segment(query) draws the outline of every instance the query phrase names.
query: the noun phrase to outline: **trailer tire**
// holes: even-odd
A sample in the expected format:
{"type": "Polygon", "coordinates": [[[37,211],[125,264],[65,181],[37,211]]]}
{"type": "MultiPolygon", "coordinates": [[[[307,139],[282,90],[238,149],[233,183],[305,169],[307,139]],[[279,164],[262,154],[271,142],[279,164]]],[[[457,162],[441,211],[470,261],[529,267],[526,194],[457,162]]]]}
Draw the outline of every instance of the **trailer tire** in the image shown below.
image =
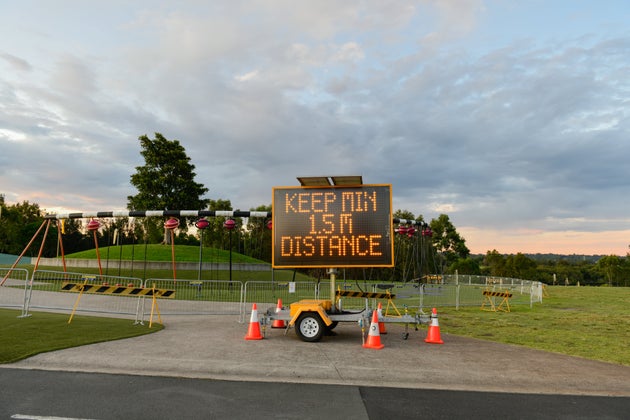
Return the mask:
{"type": "Polygon", "coordinates": [[[320,341],[325,329],[325,325],[318,314],[314,312],[305,312],[300,315],[296,321],[295,326],[296,335],[303,341],[308,342],[315,342],[320,341]]]}

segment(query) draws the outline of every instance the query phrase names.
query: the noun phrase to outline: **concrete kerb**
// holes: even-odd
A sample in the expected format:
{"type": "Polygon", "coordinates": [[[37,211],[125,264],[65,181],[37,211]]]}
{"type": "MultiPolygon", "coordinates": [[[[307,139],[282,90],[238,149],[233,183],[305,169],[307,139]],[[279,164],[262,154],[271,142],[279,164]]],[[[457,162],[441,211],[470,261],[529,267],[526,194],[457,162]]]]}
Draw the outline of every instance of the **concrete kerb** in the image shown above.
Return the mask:
{"type": "Polygon", "coordinates": [[[335,330],[336,334],[316,343],[301,342],[292,331],[265,328],[265,340],[246,341],[247,324],[239,323],[239,317],[234,315],[214,315],[210,316],[172,316],[164,318],[165,329],[154,334],[41,354],[19,362],[1,367],[212,379],[398,387],[405,388],[580,395],[630,396],[630,367],[533,350],[528,348],[442,334],[445,345],[424,344],[427,329],[411,330],[407,340],[403,339],[404,325],[388,324],[388,334],[381,337],[384,349],[378,351],[361,348],[361,329],[355,323],[341,323],[335,330]]]}

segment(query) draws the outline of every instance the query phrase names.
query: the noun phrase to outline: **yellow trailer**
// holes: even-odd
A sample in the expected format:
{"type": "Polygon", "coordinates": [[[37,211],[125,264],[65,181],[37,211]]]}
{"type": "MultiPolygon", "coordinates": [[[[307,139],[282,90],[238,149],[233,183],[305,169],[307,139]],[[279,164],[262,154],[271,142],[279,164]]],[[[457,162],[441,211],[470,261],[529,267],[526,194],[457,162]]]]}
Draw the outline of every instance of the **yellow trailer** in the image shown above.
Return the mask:
{"type": "MultiPolygon", "coordinates": [[[[302,340],[308,342],[316,342],[335,328],[339,322],[353,322],[359,325],[369,326],[375,308],[369,308],[369,301],[376,299],[388,299],[388,303],[396,296],[388,290],[384,293],[351,291],[330,291],[335,297],[335,301],[324,299],[305,299],[290,304],[288,308],[269,308],[263,318],[263,324],[269,324],[275,320],[285,321],[287,332],[291,327],[295,328],[296,335],[302,340]],[[342,309],[341,301],[342,297],[365,298],[365,307],[361,310],[348,311],[342,309]]],[[[412,316],[407,313],[403,314],[398,313],[395,317],[382,316],[378,321],[385,322],[391,322],[404,323],[406,327],[403,336],[405,340],[408,336],[408,325],[413,324],[417,330],[417,324],[429,322],[429,317],[423,313],[412,316]]],[[[331,288],[335,287],[335,276],[336,270],[331,269],[329,272],[331,280],[331,288]]]]}

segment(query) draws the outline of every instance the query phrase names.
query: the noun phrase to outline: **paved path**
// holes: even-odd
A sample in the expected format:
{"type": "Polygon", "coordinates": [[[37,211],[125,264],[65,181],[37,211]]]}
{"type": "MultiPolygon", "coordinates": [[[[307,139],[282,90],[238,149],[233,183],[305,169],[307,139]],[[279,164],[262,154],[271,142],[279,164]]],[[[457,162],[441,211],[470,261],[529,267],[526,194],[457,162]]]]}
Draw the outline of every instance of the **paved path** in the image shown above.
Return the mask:
{"type": "Polygon", "coordinates": [[[572,357],[514,346],[442,334],[444,345],[425,344],[426,328],[416,332],[411,327],[408,341],[402,338],[404,326],[388,325],[388,334],[381,336],[384,350],[362,349],[360,328],[355,323],[342,323],[335,330],[338,335],[324,338],[320,343],[307,343],[300,341],[291,329],[286,336],[283,330],[267,328],[265,340],[244,341],[248,325],[239,323],[237,316],[163,316],[166,329],[156,333],[134,338],[90,345],[42,354],[3,367],[17,368],[214,379],[398,387],[406,388],[577,395],[630,396],[630,367],[572,357]]]}

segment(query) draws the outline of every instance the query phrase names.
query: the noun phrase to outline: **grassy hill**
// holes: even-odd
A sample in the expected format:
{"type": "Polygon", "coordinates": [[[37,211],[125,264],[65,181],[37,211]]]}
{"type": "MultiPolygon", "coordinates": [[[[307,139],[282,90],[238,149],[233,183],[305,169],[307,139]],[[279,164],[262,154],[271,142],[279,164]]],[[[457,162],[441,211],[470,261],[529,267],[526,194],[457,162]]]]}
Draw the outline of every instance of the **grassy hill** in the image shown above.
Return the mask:
{"type": "MultiPolygon", "coordinates": [[[[172,261],[172,250],[170,245],[150,244],[139,244],[137,245],[126,245],[106,247],[100,247],[99,252],[101,259],[133,261],[172,261]]],[[[199,247],[187,245],[175,245],[175,260],[178,262],[199,262],[199,247]]],[[[212,248],[203,248],[203,262],[228,262],[230,257],[229,251],[212,248]]],[[[97,259],[96,250],[93,249],[66,255],[67,259],[97,259]]],[[[264,263],[266,262],[232,251],[232,263],[264,263]]]]}

